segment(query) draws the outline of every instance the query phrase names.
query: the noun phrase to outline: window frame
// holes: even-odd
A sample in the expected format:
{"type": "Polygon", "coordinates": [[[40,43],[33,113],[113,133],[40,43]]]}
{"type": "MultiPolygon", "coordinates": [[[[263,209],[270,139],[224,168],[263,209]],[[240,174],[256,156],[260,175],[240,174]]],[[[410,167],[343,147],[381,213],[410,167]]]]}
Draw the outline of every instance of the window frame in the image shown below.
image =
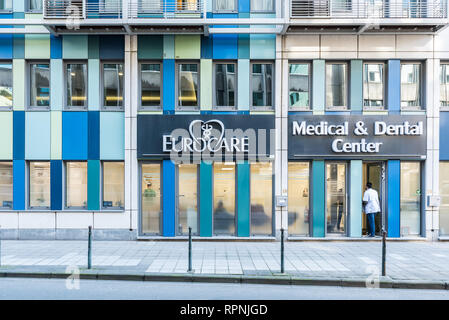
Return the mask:
{"type": "Polygon", "coordinates": [[[125,107],[125,96],[126,98],[125,92],[126,88],[125,87],[125,65],[124,61],[110,60],[112,61],[102,60],[100,63],[100,99],[101,111],[124,111],[125,107]],[[104,65],[106,65],[107,64],[122,64],[123,68],[123,73],[122,102],[122,106],[105,106],[105,100],[104,102],[105,97],[105,93],[104,80],[105,80],[104,73],[104,65]]]}
{"type": "Polygon", "coordinates": [[[25,7],[26,13],[43,13],[43,8],[39,9],[31,9],[31,0],[27,0],[26,3],[26,9],[25,7]]]}
{"type": "Polygon", "coordinates": [[[426,109],[424,104],[425,102],[425,97],[424,95],[425,93],[424,88],[425,90],[424,79],[425,81],[424,72],[425,74],[424,65],[426,64],[421,61],[413,60],[401,60],[400,65],[400,111],[425,111],[426,109]],[[417,106],[412,107],[408,106],[409,107],[403,107],[402,104],[402,65],[411,65],[415,64],[419,64],[420,66],[419,85],[419,105],[417,106]]]}
{"type": "MultiPolygon", "coordinates": [[[[11,65],[11,84],[12,94],[11,92],[12,99],[11,106],[4,106],[0,105],[0,110],[3,111],[8,111],[13,110],[14,104],[14,69],[13,60],[7,60],[2,59],[1,61],[0,59],[0,65],[4,65],[8,64],[11,65]]],[[[1,205],[0,207],[1,209],[1,205]]]]}
{"type": "MultiPolygon", "coordinates": [[[[349,93],[350,87],[350,76],[349,67],[350,65],[348,61],[345,61],[338,60],[334,61],[326,61],[325,64],[325,96],[324,94],[325,106],[324,104],[325,111],[350,111],[349,93]],[[330,65],[344,65],[346,66],[345,75],[345,86],[346,84],[345,97],[346,105],[342,106],[328,106],[327,103],[327,86],[328,82],[327,75],[327,66],[330,65]]],[[[363,77],[362,79],[362,87],[363,85],[363,77]]]]}
{"type": "Polygon", "coordinates": [[[234,10],[223,10],[217,9],[217,0],[213,0],[213,13],[238,13],[238,2],[237,0],[233,0],[234,2],[234,10]]]}
{"type": "Polygon", "coordinates": [[[312,71],[313,66],[312,62],[305,60],[300,60],[296,61],[292,60],[294,61],[288,61],[287,70],[288,76],[288,80],[287,87],[288,93],[287,97],[288,101],[288,111],[311,111],[312,107],[312,100],[313,96],[312,91],[312,87],[313,81],[312,83],[313,69],[312,71]],[[290,77],[290,65],[292,65],[293,64],[304,64],[308,65],[308,80],[309,92],[308,90],[309,96],[309,104],[307,107],[295,106],[290,106],[290,82],[291,84],[290,77]]]}
{"type": "MultiPolygon", "coordinates": [[[[440,98],[441,98],[441,84],[442,86],[441,79],[441,67],[442,65],[446,65],[448,70],[449,70],[449,61],[441,61],[440,64],[439,73],[440,71],[439,78],[440,76],[439,87],[440,85],[439,94],[439,101],[440,111],[449,111],[449,105],[447,106],[442,106],[440,98]]],[[[447,82],[448,87],[449,86],[449,82],[447,82]]],[[[449,94],[448,97],[449,99],[449,94]]]]}
{"type": "MultiPolygon", "coordinates": [[[[72,211],[87,211],[88,209],[88,194],[87,187],[89,186],[86,186],[86,206],[78,207],[80,206],[70,206],[70,208],[67,204],[68,187],[67,180],[67,172],[68,172],[67,168],[67,164],[70,162],[85,163],[87,168],[88,164],[88,160],[66,160],[68,161],[63,161],[63,195],[64,201],[63,206],[63,210],[72,211]]],[[[88,174],[87,172],[86,179],[88,179],[88,174]]]]}
{"type": "Polygon", "coordinates": [[[10,211],[14,210],[14,172],[13,161],[11,160],[0,160],[0,163],[10,163],[11,165],[12,179],[11,192],[12,190],[11,206],[9,207],[3,206],[3,202],[0,202],[0,212],[5,211],[10,211]]]}
{"type": "Polygon", "coordinates": [[[198,60],[177,60],[179,61],[175,61],[175,110],[178,111],[199,111],[201,107],[201,74],[200,61],[198,60]],[[179,99],[180,75],[179,66],[183,64],[197,64],[198,68],[198,82],[197,87],[198,105],[196,106],[180,106],[179,103],[179,99]]]}
{"type": "Polygon", "coordinates": [[[88,110],[89,102],[89,70],[88,61],[86,60],[66,60],[68,61],[64,61],[63,65],[64,85],[63,83],[64,89],[63,97],[64,99],[63,106],[63,110],[66,111],[86,111],[88,110]],[[67,84],[68,81],[67,76],[68,76],[67,71],[67,66],[70,64],[85,64],[86,66],[86,85],[85,83],[86,91],[86,101],[85,106],[69,106],[67,103],[68,96],[67,95],[67,89],[68,91],[67,84]]]}
{"type": "Polygon", "coordinates": [[[272,5],[272,6],[271,10],[253,10],[252,6],[251,5],[251,1],[253,0],[250,0],[249,3],[250,9],[250,13],[275,13],[276,11],[276,1],[274,0],[270,0],[272,5]]]}
{"type": "Polygon", "coordinates": [[[250,92],[250,110],[253,111],[271,111],[275,110],[275,90],[276,86],[275,82],[276,78],[275,61],[265,60],[253,60],[251,61],[250,62],[250,70],[249,74],[250,86],[249,90],[250,92]],[[254,106],[253,103],[253,92],[251,84],[253,79],[253,65],[255,64],[271,64],[272,66],[272,75],[271,102],[271,106],[254,106]]]}
{"type": "Polygon", "coordinates": [[[26,71],[27,77],[25,91],[26,96],[25,98],[27,111],[49,111],[51,108],[51,65],[50,60],[30,60],[26,62],[26,71]],[[37,64],[48,64],[49,68],[49,105],[47,106],[35,106],[31,105],[31,93],[32,87],[31,80],[32,82],[31,71],[31,65],[35,65],[37,64]]]}
{"type": "Polygon", "coordinates": [[[101,195],[100,199],[101,203],[100,204],[100,208],[101,210],[120,211],[124,211],[125,209],[125,161],[123,160],[114,160],[108,161],[110,160],[103,160],[105,161],[101,161],[100,180],[100,195],[101,195]],[[104,171],[104,164],[105,162],[112,163],[114,162],[119,163],[123,163],[123,174],[124,172],[123,179],[123,206],[119,207],[115,206],[109,207],[105,207],[104,204],[104,176],[105,178],[104,171]]]}
{"type": "Polygon", "coordinates": [[[212,109],[215,111],[236,111],[238,108],[238,62],[234,60],[225,60],[221,61],[219,60],[215,60],[217,61],[213,61],[213,66],[212,64],[213,70],[212,75],[213,79],[212,84],[212,95],[213,99],[212,104],[212,109]],[[216,65],[218,65],[219,64],[234,64],[235,68],[235,105],[233,106],[219,106],[217,105],[216,88],[216,65]]]}
{"type": "Polygon", "coordinates": [[[138,110],[143,111],[162,111],[163,109],[163,62],[159,60],[139,60],[138,65],[138,110]],[[160,104],[157,106],[143,106],[142,103],[142,65],[146,65],[147,64],[158,64],[160,67],[160,77],[161,81],[160,86],[160,104]]]}
{"type": "Polygon", "coordinates": [[[29,160],[27,161],[26,162],[26,175],[27,179],[26,187],[27,191],[26,194],[27,200],[26,198],[27,208],[28,210],[37,211],[41,211],[50,210],[51,208],[51,167],[50,160],[29,160]],[[49,164],[50,180],[50,202],[49,206],[45,206],[39,207],[35,206],[31,206],[31,163],[34,162],[44,162],[49,164]]]}
{"type": "Polygon", "coordinates": [[[372,60],[374,61],[363,61],[362,66],[362,107],[363,111],[386,111],[387,109],[386,98],[387,74],[386,76],[387,68],[387,63],[384,61],[378,61],[372,60]],[[378,107],[366,106],[364,104],[365,97],[363,93],[364,93],[364,87],[365,65],[369,65],[367,64],[382,64],[383,66],[382,79],[382,95],[383,105],[378,107]]]}

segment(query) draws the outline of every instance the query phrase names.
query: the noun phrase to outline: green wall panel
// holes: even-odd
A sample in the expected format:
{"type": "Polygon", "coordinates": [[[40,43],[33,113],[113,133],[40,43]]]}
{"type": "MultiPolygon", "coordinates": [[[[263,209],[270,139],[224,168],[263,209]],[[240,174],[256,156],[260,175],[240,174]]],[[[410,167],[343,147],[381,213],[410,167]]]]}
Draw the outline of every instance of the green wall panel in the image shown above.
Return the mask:
{"type": "Polygon", "coordinates": [[[212,224],[213,202],[212,195],[213,185],[212,181],[213,168],[212,164],[201,163],[200,166],[200,230],[200,236],[205,237],[212,237],[212,224]]]}
{"type": "Polygon", "coordinates": [[[124,160],[124,112],[100,112],[100,159],[105,160],[124,160]]]}
{"type": "Polygon", "coordinates": [[[312,79],[313,83],[312,84],[312,91],[313,95],[312,104],[313,112],[319,112],[324,111],[325,107],[325,60],[313,60],[313,64],[312,71],[313,72],[312,79]]]}
{"type": "Polygon", "coordinates": [[[51,160],[58,160],[62,159],[62,112],[60,111],[52,111],[51,114],[51,152],[50,156],[51,160]]]}
{"type": "Polygon", "coordinates": [[[166,59],[174,59],[175,57],[175,39],[174,35],[164,35],[163,38],[163,58],[166,59]]]}
{"type": "Polygon", "coordinates": [[[51,143],[50,134],[51,125],[50,118],[50,112],[25,112],[25,159],[34,160],[46,160],[50,159],[50,141],[51,143]]]}
{"type": "Polygon", "coordinates": [[[87,203],[88,210],[99,210],[100,208],[100,160],[88,160],[88,205],[87,203]]]}
{"type": "Polygon", "coordinates": [[[312,235],[314,237],[325,237],[325,223],[326,225],[325,216],[325,165],[324,161],[313,161],[312,164],[312,220],[313,218],[312,235]]]}
{"type": "Polygon", "coordinates": [[[13,106],[14,110],[24,110],[25,102],[25,86],[24,88],[25,82],[25,60],[21,59],[13,59],[13,106]]]}
{"type": "Polygon", "coordinates": [[[212,92],[213,88],[212,84],[213,80],[213,72],[212,67],[213,69],[212,60],[210,59],[201,59],[200,66],[200,98],[201,110],[211,110],[212,108],[213,100],[212,102],[213,97],[212,92]]]}
{"type": "Polygon", "coordinates": [[[64,101],[63,102],[64,96],[64,80],[63,59],[50,59],[50,70],[51,74],[50,79],[50,85],[51,89],[50,92],[51,110],[62,110],[64,101]]]}
{"type": "Polygon", "coordinates": [[[350,200],[349,221],[349,225],[350,237],[361,237],[362,225],[362,179],[363,173],[362,164],[362,160],[352,160],[350,163],[350,200]]]}
{"type": "Polygon", "coordinates": [[[237,235],[240,237],[250,237],[250,164],[246,162],[237,164],[237,221],[238,225],[237,230],[237,235]]]}
{"type": "Polygon", "coordinates": [[[101,103],[100,98],[101,94],[100,93],[101,84],[100,86],[100,60],[96,59],[89,59],[88,62],[88,110],[92,111],[96,111],[100,110],[101,103]]]}
{"type": "Polygon", "coordinates": [[[4,112],[0,112],[0,157],[1,160],[13,160],[13,111],[6,111],[4,112]]]}
{"type": "Polygon", "coordinates": [[[138,59],[162,59],[164,51],[164,41],[163,36],[159,35],[142,35],[138,37],[138,59]]]}
{"type": "Polygon", "coordinates": [[[237,84],[238,88],[237,92],[238,98],[238,110],[249,110],[250,98],[250,61],[246,59],[238,59],[238,79],[237,84]]]}
{"type": "Polygon", "coordinates": [[[25,59],[50,59],[50,35],[29,34],[25,34],[25,59]]]}
{"type": "Polygon", "coordinates": [[[200,35],[175,35],[175,59],[200,59],[201,55],[201,40],[200,35]]]}
{"type": "Polygon", "coordinates": [[[363,88],[362,67],[363,65],[362,60],[351,60],[350,65],[351,74],[350,75],[350,107],[352,111],[361,111],[363,108],[363,88]]]}
{"type": "Polygon", "coordinates": [[[88,59],[88,35],[63,35],[63,59],[88,59]]]}

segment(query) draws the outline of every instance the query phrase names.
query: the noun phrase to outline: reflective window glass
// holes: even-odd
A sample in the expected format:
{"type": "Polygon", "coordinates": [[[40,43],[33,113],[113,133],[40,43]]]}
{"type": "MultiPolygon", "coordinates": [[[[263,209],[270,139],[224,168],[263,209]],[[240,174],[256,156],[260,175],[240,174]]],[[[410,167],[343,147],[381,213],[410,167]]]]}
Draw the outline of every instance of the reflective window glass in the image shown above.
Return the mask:
{"type": "Polygon", "coordinates": [[[12,10],[12,6],[13,0],[0,0],[0,10],[12,10]]]}
{"type": "Polygon", "coordinates": [[[441,199],[441,203],[439,209],[439,224],[440,230],[439,228],[440,235],[449,235],[449,161],[440,162],[439,173],[439,179],[440,187],[439,187],[441,199]]]}
{"type": "Polygon", "coordinates": [[[400,222],[401,236],[414,235],[420,235],[420,223],[421,201],[421,183],[420,162],[405,162],[401,161],[401,173],[400,192],[401,196],[400,201],[400,222]]]}
{"type": "Polygon", "coordinates": [[[29,2],[29,9],[33,11],[38,11],[42,10],[42,5],[43,1],[41,0],[28,0],[29,2]]]}
{"type": "Polygon", "coordinates": [[[103,92],[104,98],[103,105],[106,107],[123,107],[123,87],[124,81],[123,64],[103,64],[103,92]]]}
{"type": "Polygon", "coordinates": [[[161,106],[161,85],[162,81],[161,76],[161,64],[141,64],[141,107],[161,106]]]}
{"type": "Polygon", "coordinates": [[[215,64],[215,106],[220,107],[236,107],[236,66],[233,62],[229,64],[215,64]]]}
{"type": "Polygon", "coordinates": [[[252,66],[252,79],[251,83],[252,93],[252,107],[272,107],[273,103],[272,89],[273,89],[273,64],[261,64],[253,63],[252,66]]]}
{"type": "Polygon", "coordinates": [[[141,197],[141,218],[142,234],[160,234],[161,204],[161,166],[157,163],[152,163],[150,164],[142,164],[142,177],[141,186],[142,190],[141,197]]]}
{"type": "Polygon", "coordinates": [[[448,107],[449,105],[449,64],[441,64],[440,67],[440,99],[441,107],[448,107]]]}
{"type": "Polygon", "coordinates": [[[250,2],[252,12],[269,12],[274,11],[274,7],[273,0],[251,0],[251,4],[250,2]]]}
{"type": "Polygon", "coordinates": [[[103,164],[103,208],[124,208],[124,162],[114,162],[105,161],[103,164]]]}
{"type": "Polygon", "coordinates": [[[421,64],[401,64],[401,108],[409,108],[413,109],[420,108],[421,104],[421,64]]]}
{"type": "Polygon", "coordinates": [[[214,163],[214,187],[213,192],[214,198],[213,223],[214,233],[217,234],[235,235],[235,163],[214,163]]]}
{"type": "Polygon", "coordinates": [[[272,200],[272,180],[273,174],[271,162],[266,162],[264,163],[252,163],[250,166],[250,171],[251,183],[250,187],[251,199],[251,234],[256,235],[272,235],[273,231],[272,226],[273,201],[272,200]]]}
{"type": "Polygon", "coordinates": [[[66,162],[66,207],[87,208],[87,162],[66,162]]]}
{"type": "Polygon", "coordinates": [[[363,96],[364,106],[367,110],[371,107],[377,108],[375,109],[383,108],[384,104],[384,64],[370,63],[365,63],[363,71],[363,96]]]}
{"type": "Polygon", "coordinates": [[[178,107],[199,107],[199,94],[198,90],[199,72],[199,64],[178,64],[178,78],[179,76],[178,85],[178,107]]]}
{"type": "Polygon", "coordinates": [[[215,0],[215,10],[218,11],[236,11],[236,1],[234,0],[215,0]]]}
{"type": "Polygon", "coordinates": [[[30,64],[30,107],[48,107],[50,103],[50,68],[49,64],[30,64]]]}
{"type": "Polygon", "coordinates": [[[87,107],[87,64],[67,64],[66,69],[66,73],[67,99],[66,101],[67,107],[87,107]]]}
{"type": "Polygon", "coordinates": [[[342,163],[328,163],[326,166],[326,209],[327,233],[342,234],[346,233],[346,219],[347,213],[346,190],[346,164],[342,163]]]}
{"type": "Polygon", "coordinates": [[[198,211],[197,200],[198,196],[197,191],[198,186],[197,177],[197,165],[191,164],[180,164],[178,167],[178,177],[179,181],[178,188],[178,211],[178,234],[185,235],[189,232],[189,227],[192,227],[192,234],[198,234],[198,211]]]}
{"type": "Polygon", "coordinates": [[[342,108],[347,109],[347,91],[348,86],[347,79],[347,65],[343,63],[330,63],[326,65],[326,108],[342,108]]]}
{"type": "Polygon", "coordinates": [[[12,107],[13,80],[12,73],[12,64],[0,64],[0,107],[12,107]]]}
{"type": "Polygon", "coordinates": [[[29,162],[29,204],[31,208],[35,207],[42,208],[46,208],[50,207],[50,162],[29,162]]]}
{"type": "Polygon", "coordinates": [[[12,162],[0,162],[0,207],[4,208],[8,208],[12,209],[13,197],[13,166],[12,162]]]}
{"type": "Polygon", "coordinates": [[[309,86],[310,78],[310,64],[289,64],[289,106],[293,108],[309,108],[310,104],[310,84],[309,86]]]}
{"type": "Polygon", "coordinates": [[[292,235],[300,235],[304,236],[309,234],[309,224],[311,220],[309,202],[309,162],[289,162],[288,167],[288,233],[292,235]]]}

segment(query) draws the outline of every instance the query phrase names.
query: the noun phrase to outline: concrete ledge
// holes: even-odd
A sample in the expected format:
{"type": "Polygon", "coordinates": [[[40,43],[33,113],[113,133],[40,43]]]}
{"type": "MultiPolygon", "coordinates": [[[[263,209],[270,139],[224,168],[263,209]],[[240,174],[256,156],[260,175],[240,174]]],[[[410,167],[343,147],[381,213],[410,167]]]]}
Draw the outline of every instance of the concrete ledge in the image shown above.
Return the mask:
{"type": "MultiPolygon", "coordinates": [[[[329,286],[352,287],[367,288],[364,278],[321,278],[315,277],[305,278],[286,275],[260,276],[230,275],[219,275],[211,274],[205,275],[187,274],[159,274],[142,272],[126,273],[113,270],[81,270],[80,275],[80,279],[87,280],[110,280],[133,281],[181,282],[216,283],[234,283],[257,284],[289,285],[310,286],[329,286]]],[[[416,289],[449,290],[449,281],[419,280],[395,280],[388,277],[380,277],[379,288],[404,289],[416,289]]],[[[70,277],[69,273],[51,271],[47,272],[41,272],[17,270],[0,270],[0,277],[17,278],[29,278],[66,279],[70,277]]]]}

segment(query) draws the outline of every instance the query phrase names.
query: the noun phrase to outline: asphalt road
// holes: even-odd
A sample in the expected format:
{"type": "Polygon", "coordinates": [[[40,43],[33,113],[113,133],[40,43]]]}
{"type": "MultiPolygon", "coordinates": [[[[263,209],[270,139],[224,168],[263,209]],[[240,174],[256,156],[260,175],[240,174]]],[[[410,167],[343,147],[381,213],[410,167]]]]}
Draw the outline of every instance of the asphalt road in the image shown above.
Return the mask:
{"type": "Polygon", "coordinates": [[[89,280],[79,280],[79,289],[76,289],[78,283],[60,279],[40,279],[0,278],[0,300],[7,299],[19,300],[24,299],[62,300],[66,299],[85,300],[95,299],[130,300],[139,299],[190,300],[194,299],[205,300],[253,300],[276,299],[286,300],[290,299],[299,300],[319,300],[324,299],[328,300],[339,299],[349,300],[370,299],[429,299],[433,300],[442,299],[449,300],[449,291],[441,290],[380,289],[355,288],[312,286],[260,285],[256,284],[225,284],[203,283],[160,282],[89,280]]]}

